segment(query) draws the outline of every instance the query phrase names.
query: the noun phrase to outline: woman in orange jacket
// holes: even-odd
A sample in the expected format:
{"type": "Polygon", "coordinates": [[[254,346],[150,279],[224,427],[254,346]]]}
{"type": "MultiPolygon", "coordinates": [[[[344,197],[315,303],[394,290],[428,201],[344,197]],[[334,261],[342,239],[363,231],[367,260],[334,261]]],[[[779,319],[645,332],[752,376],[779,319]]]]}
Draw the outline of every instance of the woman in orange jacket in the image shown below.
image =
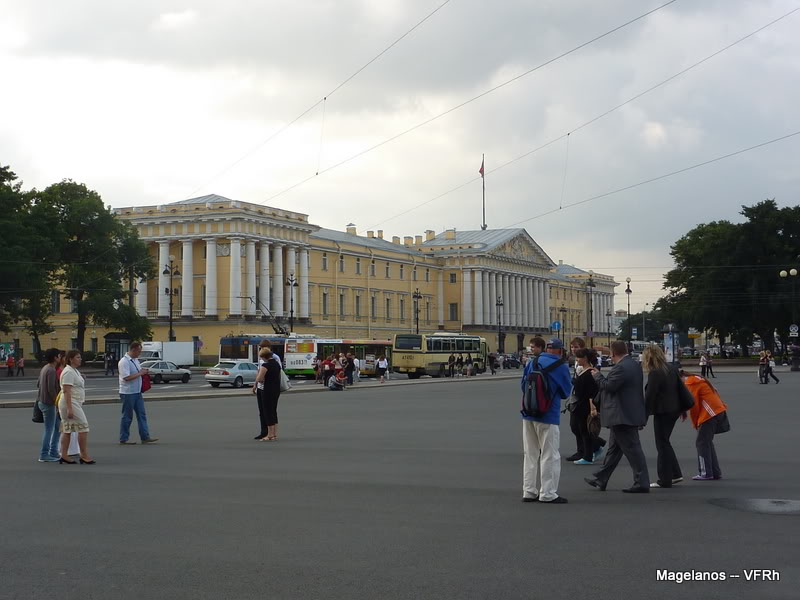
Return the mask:
{"type": "Polygon", "coordinates": [[[681,371],[681,375],[685,384],[692,394],[695,400],[695,405],[689,411],[692,423],[698,431],[696,445],[698,456],[698,474],[691,479],[700,481],[719,480],[722,476],[713,441],[714,435],[718,432],[727,431],[727,407],[722,401],[717,391],[709,381],[702,377],[681,371]]]}

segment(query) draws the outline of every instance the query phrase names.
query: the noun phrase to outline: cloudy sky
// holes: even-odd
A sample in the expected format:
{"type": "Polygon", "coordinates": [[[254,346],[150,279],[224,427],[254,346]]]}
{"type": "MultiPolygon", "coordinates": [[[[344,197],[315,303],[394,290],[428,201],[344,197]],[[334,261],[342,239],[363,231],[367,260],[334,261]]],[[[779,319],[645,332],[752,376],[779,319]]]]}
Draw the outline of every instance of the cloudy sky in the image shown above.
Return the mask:
{"type": "Polygon", "coordinates": [[[209,193],[306,212],[315,224],[342,230],[352,220],[362,230],[382,228],[388,236],[421,234],[424,229],[477,229],[480,225],[480,154],[486,153],[487,222],[491,228],[522,224],[554,259],[633,280],[632,310],[658,298],[670,244],[696,223],[736,218],[740,206],[775,197],[781,205],[798,204],[800,136],[677,176],[569,208],[570,204],[800,130],[800,11],[793,14],[654,91],[569,136],[499,170],[492,170],[566,133],[797,7],[797,0],[682,0],[395,140],[336,167],[341,162],[660,5],[667,0],[509,0],[493,3],[475,0],[452,0],[395,46],[281,134],[264,143],[444,2],[440,0],[198,1],[0,0],[0,164],[10,164],[28,187],[42,187],[66,177],[85,182],[113,206],[160,204],[209,193]]]}

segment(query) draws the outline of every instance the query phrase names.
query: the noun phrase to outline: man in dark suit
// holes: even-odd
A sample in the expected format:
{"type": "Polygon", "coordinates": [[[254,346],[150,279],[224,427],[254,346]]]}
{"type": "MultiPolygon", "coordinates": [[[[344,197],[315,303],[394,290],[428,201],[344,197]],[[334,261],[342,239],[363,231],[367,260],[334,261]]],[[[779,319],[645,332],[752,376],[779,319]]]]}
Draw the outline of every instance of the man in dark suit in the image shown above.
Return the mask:
{"type": "Polygon", "coordinates": [[[650,483],[646,460],[639,440],[639,429],[645,425],[647,420],[643,390],[643,375],[641,365],[628,355],[626,344],[621,341],[616,341],[611,344],[612,359],[614,364],[607,377],[603,377],[598,370],[593,369],[593,375],[599,387],[600,409],[600,417],[602,425],[610,429],[609,448],[602,468],[594,474],[594,479],[585,478],[587,483],[604,491],[613,472],[624,454],[633,470],[634,485],[621,491],[629,493],[649,493],[650,483]]]}

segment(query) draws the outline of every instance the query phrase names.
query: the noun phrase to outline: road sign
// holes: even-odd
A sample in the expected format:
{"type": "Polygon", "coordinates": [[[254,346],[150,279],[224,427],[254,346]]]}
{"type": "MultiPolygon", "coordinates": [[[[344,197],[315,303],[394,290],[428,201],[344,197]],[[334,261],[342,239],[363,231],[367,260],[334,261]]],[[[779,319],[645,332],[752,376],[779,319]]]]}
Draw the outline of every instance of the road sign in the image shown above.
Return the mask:
{"type": "Polygon", "coordinates": [[[561,328],[561,322],[559,321],[553,321],[551,325],[551,329],[555,331],[559,331],[561,328]]]}
{"type": "Polygon", "coordinates": [[[791,324],[789,328],[790,334],[789,332],[789,337],[798,337],[798,333],[800,329],[797,324],[791,324]]]}
{"type": "Polygon", "coordinates": [[[638,339],[638,328],[632,328],[631,338],[635,340],[638,339]]]}

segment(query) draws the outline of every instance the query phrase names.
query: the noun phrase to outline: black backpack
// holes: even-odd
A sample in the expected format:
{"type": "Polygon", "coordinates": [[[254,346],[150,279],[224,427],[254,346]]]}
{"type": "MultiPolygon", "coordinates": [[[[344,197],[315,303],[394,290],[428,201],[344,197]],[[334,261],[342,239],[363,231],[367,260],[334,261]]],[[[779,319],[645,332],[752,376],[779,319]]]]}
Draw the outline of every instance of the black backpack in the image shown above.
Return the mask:
{"type": "Polygon", "coordinates": [[[531,417],[540,418],[547,414],[551,408],[553,400],[548,380],[546,375],[564,363],[563,359],[554,362],[549,366],[542,368],[539,367],[538,357],[535,356],[531,372],[527,376],[527,383],[522,400],[522,408],[521,413],[523,417],[531,417]]]}

